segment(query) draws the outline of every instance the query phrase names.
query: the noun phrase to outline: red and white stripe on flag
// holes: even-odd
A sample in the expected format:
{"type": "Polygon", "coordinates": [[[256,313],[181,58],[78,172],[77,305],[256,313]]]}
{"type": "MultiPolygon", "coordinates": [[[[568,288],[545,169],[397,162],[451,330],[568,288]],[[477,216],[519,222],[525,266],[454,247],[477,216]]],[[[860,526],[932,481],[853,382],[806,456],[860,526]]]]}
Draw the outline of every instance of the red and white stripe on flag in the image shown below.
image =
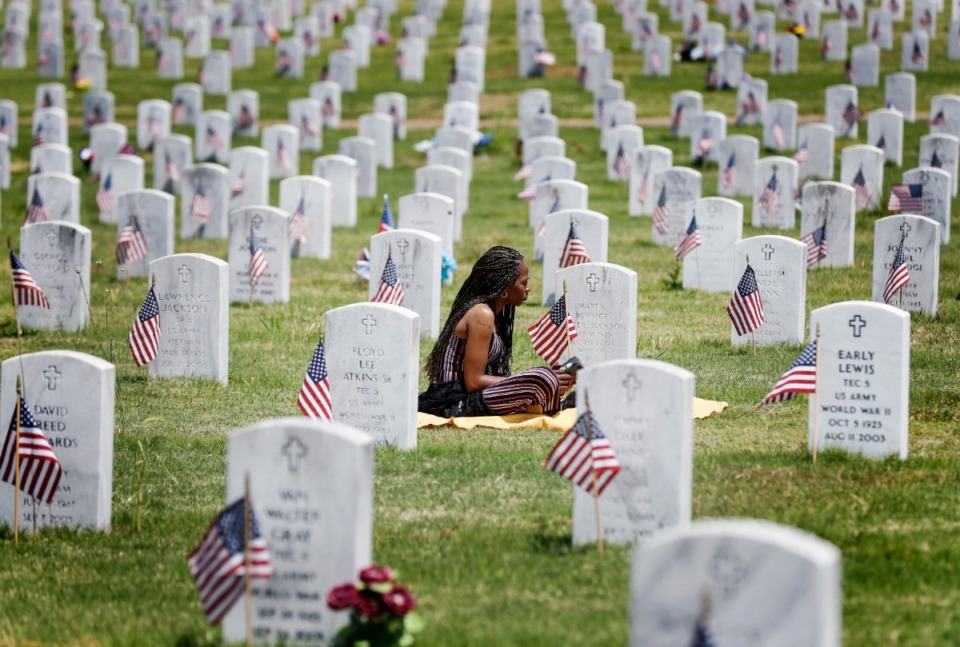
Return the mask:
{"type": "MultiPolygon", "coordinates": [[[[63,473],[60,463],[33,415],[24,397],[20,399],[19,461],[20,481],[20,490],[41,501],[48,504],[52,502],[63,473]]],[[[0,456],[0,480],[16,485],[17,434],[17,413],[15,409],[0,456]]]]}
{"type": "Polygon", "coordinates": [[[545,468],[568,479],[593,494],[595,477],[597,495],[601,494],[610,482],[619,472],[621,468],[610,444],[600,429],[594,417],[589,412],[580,416],[576,424],[557,444],[546,459],[545,468]],[[588,428],[587,421],[589,416],[590,422],[588,428]]]}
{"type": "Polygon", "coordinates": [[[568,341],[577,338],[578,334],[576,327],[566,311],[565,297],[561,296],[550,310],[527,330],[535,351],[548,363],[552,365],[558,364],[560,358],[568,345],[568,341]]]}
{"type": "Polygon", "coordinates": [[[153,288],[150,288],[146,298],[139,311],[128,338],[128,344],[135,362],[139,367],[151,362],[157,355],[161,331],[158,303],[153,288]]]}

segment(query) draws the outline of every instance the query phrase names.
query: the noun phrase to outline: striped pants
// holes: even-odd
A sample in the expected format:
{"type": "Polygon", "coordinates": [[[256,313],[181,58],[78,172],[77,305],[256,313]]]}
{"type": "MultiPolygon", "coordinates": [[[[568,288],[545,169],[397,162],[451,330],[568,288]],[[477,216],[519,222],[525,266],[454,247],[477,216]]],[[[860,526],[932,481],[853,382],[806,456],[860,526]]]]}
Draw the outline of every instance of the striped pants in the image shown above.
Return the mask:
{"type": "Polygon", "coordinates": [[[530,406],[540,406],[545,414],[553,414],[560,410],[561,396],[558,379],[551,369],[544,367],[535,367],[509,377],[482,391],[484,403],[495,415],[504,415],[522,413],[530,406]]]}

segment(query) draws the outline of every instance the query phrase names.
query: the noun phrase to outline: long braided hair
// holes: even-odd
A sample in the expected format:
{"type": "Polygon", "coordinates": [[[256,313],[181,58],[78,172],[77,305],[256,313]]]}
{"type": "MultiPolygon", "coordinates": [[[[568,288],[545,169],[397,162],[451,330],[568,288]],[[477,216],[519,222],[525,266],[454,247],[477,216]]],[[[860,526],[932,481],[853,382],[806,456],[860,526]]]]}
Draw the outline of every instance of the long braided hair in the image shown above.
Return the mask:
{"type": "MultiPolygon", "coordinates": [[[[494,246],[488,250],[476,261],[471,273],[461,287],[454,301],[448,318],[427,360],[425,371],[431,383],[438,381],[443,369],[442,360],[457,325],[470,309],[480,303],[488,303],[492,309],[495,299],[517,280],[524,257],[515,249],[504,246],[494,246]]],[[[495,328],[504,345],[504,352],[492,368],[494,375],[509,376],[512,354],[513,331],[515,308],[508,303],[501,312],[495,314],[495,328]]]]}

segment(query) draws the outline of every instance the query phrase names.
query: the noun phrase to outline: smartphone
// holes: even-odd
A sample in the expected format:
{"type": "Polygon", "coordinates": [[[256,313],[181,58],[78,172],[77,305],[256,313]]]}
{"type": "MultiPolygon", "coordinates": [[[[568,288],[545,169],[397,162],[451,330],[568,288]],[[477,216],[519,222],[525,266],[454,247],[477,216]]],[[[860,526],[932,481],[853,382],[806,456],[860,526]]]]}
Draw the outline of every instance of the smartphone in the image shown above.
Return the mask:
{"type": "Polygon", "coordinates": [[[571,375],[575,375],[583,366],[583,365],[577,356],[573,356],[558,367],[558,371],[564,372],[571,375]]]}

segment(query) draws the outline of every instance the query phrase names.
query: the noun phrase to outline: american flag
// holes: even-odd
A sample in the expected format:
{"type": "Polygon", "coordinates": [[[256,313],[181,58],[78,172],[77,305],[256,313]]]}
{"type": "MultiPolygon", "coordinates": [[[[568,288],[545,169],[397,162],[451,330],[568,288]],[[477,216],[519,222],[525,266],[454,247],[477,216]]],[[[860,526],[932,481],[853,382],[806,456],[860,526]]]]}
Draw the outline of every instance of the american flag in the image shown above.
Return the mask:
{"type": "Polygon", "coordinates": [[[828,37],[824,37],[822,41],[821,48],[821,57],[825,58],[832,49],[832,45],[831,41],[828,37]]]}
{"type": "Polygon", "coordinates": [[[330,97],[325,97],[322,107],[322,113],[323,117],[327,118],[331,118],[335,116],[336,110],[332,100],[330,97]]]}
{"type": "Polygon", "coordinates": [[[778,210],[778,181],[775,173],[773,174],[763,190],[758,200],[758,205],[765,210],[768,214],[772,216],[776,214],[778,210]]]}
{"type": "Polygon", "coordinates": [[[562,251],[559,263],[559,268],[564,268],[592,261],[582,241],[579,237],[574,222],[571,221],[567,238],[562,251]]]}
{"type": "Polygon", "coordinates": [[[689,647],[719,647],[715,638],[704,617],[698,617],[694,630],[693,639],[689,647]]]}
{"type": "Polygon", "coordinates": [[[293,164],[289,154],[288,154],[282,138],[278,137],[276,148],[276,161],[279,168],[288,171],[292,170],[293,164]]]}
{"type": "Polygon", "coordinates": [[[108,214],[112,213],[114,204],[112,188],[112,176],[108,173],[102,185],[97,192],[95,198],[101,214],[108,214]]]}
{"type": "Polygon", "coordinates": [[[50,214],[41,197],[37,188],[35,187],[24,224],[31,224],[50,220],[50,214]]]}
{"type": "Polygon", "coordinates": [[[631,164],[629,156],[626,153],[622,143],[620,143],[613,163],[613,169],[619,178],[624,179],[629,177],[631,164]]]}
{"type": "Polygon", "coordinates": [[[517,171],[513,177],[513,181],[517,182],[528,179],[531,175],[532,169],[531,165],[525,164],[517,171]]]}
{"type": "Polygon", "coordinates": [[[128,338],[128,344],[134,360],[138,367],[149,363],[154,360],[158,352],[161,330],[158,301],[152,286],[148,291],[146,298],[139,310],[128,338]]]}
{"type": "Polygon", "coordinates": [[[648,197],[649,183],[649,164],[647,164],[643,173],[637,197],[638,201],[641,205],[645,205],[648,197]]]}
{"type": "Polygon", "coordinates": [[[806,140],[804,140],[793,156],[794,160],[801,164],[809,161],[810,156],[808,144],[806,140]]]}
{"type": "Polygon", "coordinates": [[[245,182],[245,173],[242,169],[241,171],[231,185],[231,198],[234,199],[242,196],[245,192],[246,187],[245,182]]]}
{"type": "Polygon", "coordinates": [[[774,67],[776,71],[780,71],[782,67],[783,61],[783,54],[781,48],[777,47],[775,50],[774,59],[774,67]]]}
{"type": "Polygon", "coordinates": [[[147,121],[147,129],[149,136],[150,134],[151,139],[155,139],[161,136],[161,126],[159,121],[153,114],[149,114],[147,121]]]}
{"type": "Polygon", "coordinates": [[[0,116],[0,134],[9,136],[11,133],[11,128],[9,122],[8,122],[5,114],[0,116]]]}
{"type": "Polygon", "coordinates": [[[904,253],[902,238],[894,255],[893,262],[884,288],[883,299],[885,303],[889,303],[899,290],[910,282],[910,276],[904,253]]]}
{"type": "Polygon", "coordinates": [[[753,92],[749,90],[747,96],[741,104],[743,115],[758,114],[760,111],[759,104],[753,92]]]}
{"type": "Polygon", "coordinates": [[[758,286],[753,268],[748,264],[734,292],[731,300],[727,308],[727,312],[739,337],[753,331],[764,323],[764,313],[758,286]]]}
{"type": "Polygon", "coordinates": [[[383,197],[383,209],[381,219],[379,224],[378,233],[394,230],[396,226],[394,221],[389,202],[388,196],[385,194],[383,197]]]}
{"type": "Polygon", "coordinates": [[[842,114],[842,118],[847,125],[851,127],[864,119],[864,113],[851,100],[847,105],[842,114]]]}
{"type": "Polygon", "coordinates": [[[224,147],[224,138],[219,135],[214,127],[207,127],[205,138],[206,143],[209,148],[214,151],[218,151],[224,147]]]}
{"type": "Polygon", "coordinates": [[[936,151],[934,151],[931,157],[930,166],[934,168],[942,168],[944,163],[936,151]]]}
{"type": "Polygon", "coordinates": [[[604,435],[592,413],[586,412],[580,416],[575,424],[551,451],[545,462],[545,468],[570,480],[590,493],[594,494],[594,480],[596,483],[596,494],[599,496],[610,482],[620,471],[621,467],[607,439],[604,435]]]}
{"type": "Polygon", "coordinates": [[[655,74],[660,72],[662,65],[662,57],[658,51],[654,50],[651,54],[649,63],[650,67],[650,71],[655,74]]]}
{"type": "Polygon", "coordinates": [[[165,153],[165,171],[170,182],[177,183],[180,181],[180,173],[175,162],[168,151],[165,153]]]}
{"type": "Polygon", "coordinates": [[[320,135],[320,130],[317,125],[310,120],[307,115],[301,115],[301,130],[308,136],[315,137],[320,135]]]}
{"type": "Polygon", "coordinates": [[[557,60],[555,54],[549,51],[539,51],[533,55],[533,63],[540,65],[551,66],[555,65],[557,60]]]}
{"type": "Polygon", "coordinates": [[[943,109],[939,109],[935,114],[932,114],[928,120],[928,124],[932,126],[942,126],[946,124],[945,115],[943,109]]]}
{"type": "Polygon", "coordinates": [[[523,200],[529,202],[534,202],[536,195],[536,184],[531,184],[519,192],[516,196],[517,199],[523,200]]]}
{"type": "Polygon", "coordinates": [[[198,182],[195,191],[191,206],[191,213],[196,220],[202,224],[210,222],[212,215],[212,211],[210,201],[206,196],[203,188],[202,183],[198,182]]]}
{"type": "Polygon", "coordinates": [[[183,97],[175,97],[172,113],[172,120],[174,124],[185,124],[187,117],[187,107],[183,97]]]}
{"type": "Polygon", "coordinates": [[[721,172],[720,178],[723,186],[729,189],[733,189],[736,184],[736,157],[734,152],[731,152],[726,163],[721,172]]]}
{"type": "Polygon", "coordinates": [[[882,133],[876,143],[876,147],[880,149],[885,160],[887,153],[886,147],[887,149],[885,137],[882,133]]]}
{"type": "Polygon", "coordinates": [[[399,74],[404,65],[404,54],[402,44],[398,44],[398,47],[394,53],[393,62],[398,74],[399,74]]]}
{"type": "Polygon", "coordinates": [[[778,116],[773,122],[771,129],[771,135],[778,150],[784,148],[785,144],[785,132],[778,116]]]}
{"type": "Polygon", "coordinates": [[[913,213],[923,213],[923,186],[919,184],[901,184],[891,186],[891,193],[888,204],[888,210],[895,211],[913,213]]]}
{"type": "Polygon", "coordinates": [[[250,502],[250,546],[246,547],[245,518],[248,499],[242,497],[222,511],[210,526],[200,543],[188,556],[189,567],[196,584],[206,616],[211,625],[217,625],[241,596],[245,587],[247,547],[250,554],[250,578],[269,579],[274,574],[269,552],[250,502]]]}
{"type": "Polygon", "coordinates": [[[284,49],[278,50],[277,59],[277,74],[281,76],[285,76],[289,74],[293,65],[293,61],[291,55],[284,49]]]}
{"type": "Polygon", "coordinates": [[[827,257],[827,233],[826,222],[822,226],[807,234],[801,237],[801,241],[807,246],[807,254],[806,263],[808,268],[816,266],[819,260],[827,257]]]}
{"type": "Polygon", "coordinates": [[[561,356],[568,346],[568,342],[577,338],[578,332],[572,320],[567,313],[565,296],[561,296],[547,313],[527,330],[535,351],[550,365],[558,364],[561,356]]]}
{"type": "Polygon", "coordinates": [[[762,401],[759,406],[763,406],[772,403],[795,399],[799,393],[816,393],[817,379],[816,371],[817,349],[817,342],[814,338],[784,374],[779,379],[762,401]]]}
{"type": "Polygon", "coordinates": [[[365,248],[363,248],[356,259],[352,269],[362,280],[369,281],[370,266],[369,255],[369,251],[365,248]]]}
{"type": "Polygon", "coordinates": [[[259,240],[255,233],[254,229],[251,225],[250,236],[250,253],[251,257],[247,273],[250,281],[251,288],[255,287],[259,280],[264,274],[268,268],[268,264],[265,253],[259,242],[259,240]]]}
{"type": "Polygon", "coordinates": [[[331,399],[323,341],[320,339],[314,352],[298,396],[297,403],[304,415],[310,418],[321,420],[331,420],[332,414],[331,399]]]}
{"type": "Polygon", "coordinates": [[[404,299],[403,289],[398,277],[397,270],[391,254],[388,255],[377,290],[370,302],[379,303],[384,303],[402,306],[404,299]]]}
{"type": "Polygon", "coordinates": [[[881,30],[879,20],[875,20],[872,27],[871,31],[870,38],[873,41],[879,40],[881,35],[881,30]]]}
{"type": "Polygon", "coordinates": [[[911,60],[913,64],[920,65],[925,64],[925,56],[922,49],[919,39],[915,39],[913,45],[911,56],[911,60]]]}
{"type": "Polygon", "coordinates": [[[50,309],[50,304],[46,296],[42,290],[37,284],[23,264],[11,249],[10,257],[14,290],[14,301],[17,306],[30,305],[37,306],[50,309]]]}
{"type": "Polygon", "coordinates": [[[662,187],[655,207],[652,214],[652,224],[661,235],[666,235],[669,229],[666,192],[666,183],[662,187]]]}
{"type": "Polygon", "coordinates": [[[872,197],[872,194],[867,186],[864,174],[862,169],[859,169],[851,184],[855,189],[855,194],[856,208],[860,210],[865,209],[868,205],[872,197]]]}
{"type": "Polygon", "coordinates": [[[44,131],[43,123],[39,123],[33,137],[32,144],[33,147],[44,145],[46,142],[46,137],[44,131]]]}
{"type": "Polygon", "coordinates": [[[148,252],[148,247],[146,238],[142,230],[139,225],[136,215],[132,214],[128,223],[121,231],[117,243],[117,260],[118,264],[123,265],[146,257],[148,252]]]}
{"type": "Polygon", "coordinates": [[[678,103],[676,109],[671,117],[670,123],[670,127],[672,134],[676,135],[679,129],[683,111],[684,104],[678,103]]]}
{"type": "Polygon", "coordinates": [[[696,248],[702,245],[701,236],[698,227],[695,214],[694,214],[686,231],[683,239],[679,242],[674,251],[676,259],[681,260],[690,252],[696,248]]]}
{"type": "Polygon", "coordinates": [[[302,196],[297,207],[291,218],[289,230],[291,238],[302,243],[306,243],[308,233],[307,222],[305,212],[305,200],[302,196]]]}
{"type": "Polygon", "coordinates": [[[17,446],[17,410],[14,411],[0,457],[0,476],[4,482],[16,485],[17,453],[19,456],[20,490],[39,500],[48,504],[52,502],[63,473],[60,463],[45,436],[40,425],[34,417],[25,398],[21,396],[19,403],[19,452],[17,446]]]}
{"type": "Polygon", "coordinates": [[[762,50],[766,49],[768,38],[767,31],[764,29],[760,29],[756,34],[756,47],[758,50],[762,50]]]}
{"type": "Polygon", "coordinates": [[[708,130],[703,130],[695,148],[694,157],[700,159],[704,158],[713,148],[713,143],[708,130]]]}
{"type": "Polygon", "coordinates": [[[257,19],[257,27],[270,42],[275,42],[280,37],[275,27],[264,19],[257,19]]]}

